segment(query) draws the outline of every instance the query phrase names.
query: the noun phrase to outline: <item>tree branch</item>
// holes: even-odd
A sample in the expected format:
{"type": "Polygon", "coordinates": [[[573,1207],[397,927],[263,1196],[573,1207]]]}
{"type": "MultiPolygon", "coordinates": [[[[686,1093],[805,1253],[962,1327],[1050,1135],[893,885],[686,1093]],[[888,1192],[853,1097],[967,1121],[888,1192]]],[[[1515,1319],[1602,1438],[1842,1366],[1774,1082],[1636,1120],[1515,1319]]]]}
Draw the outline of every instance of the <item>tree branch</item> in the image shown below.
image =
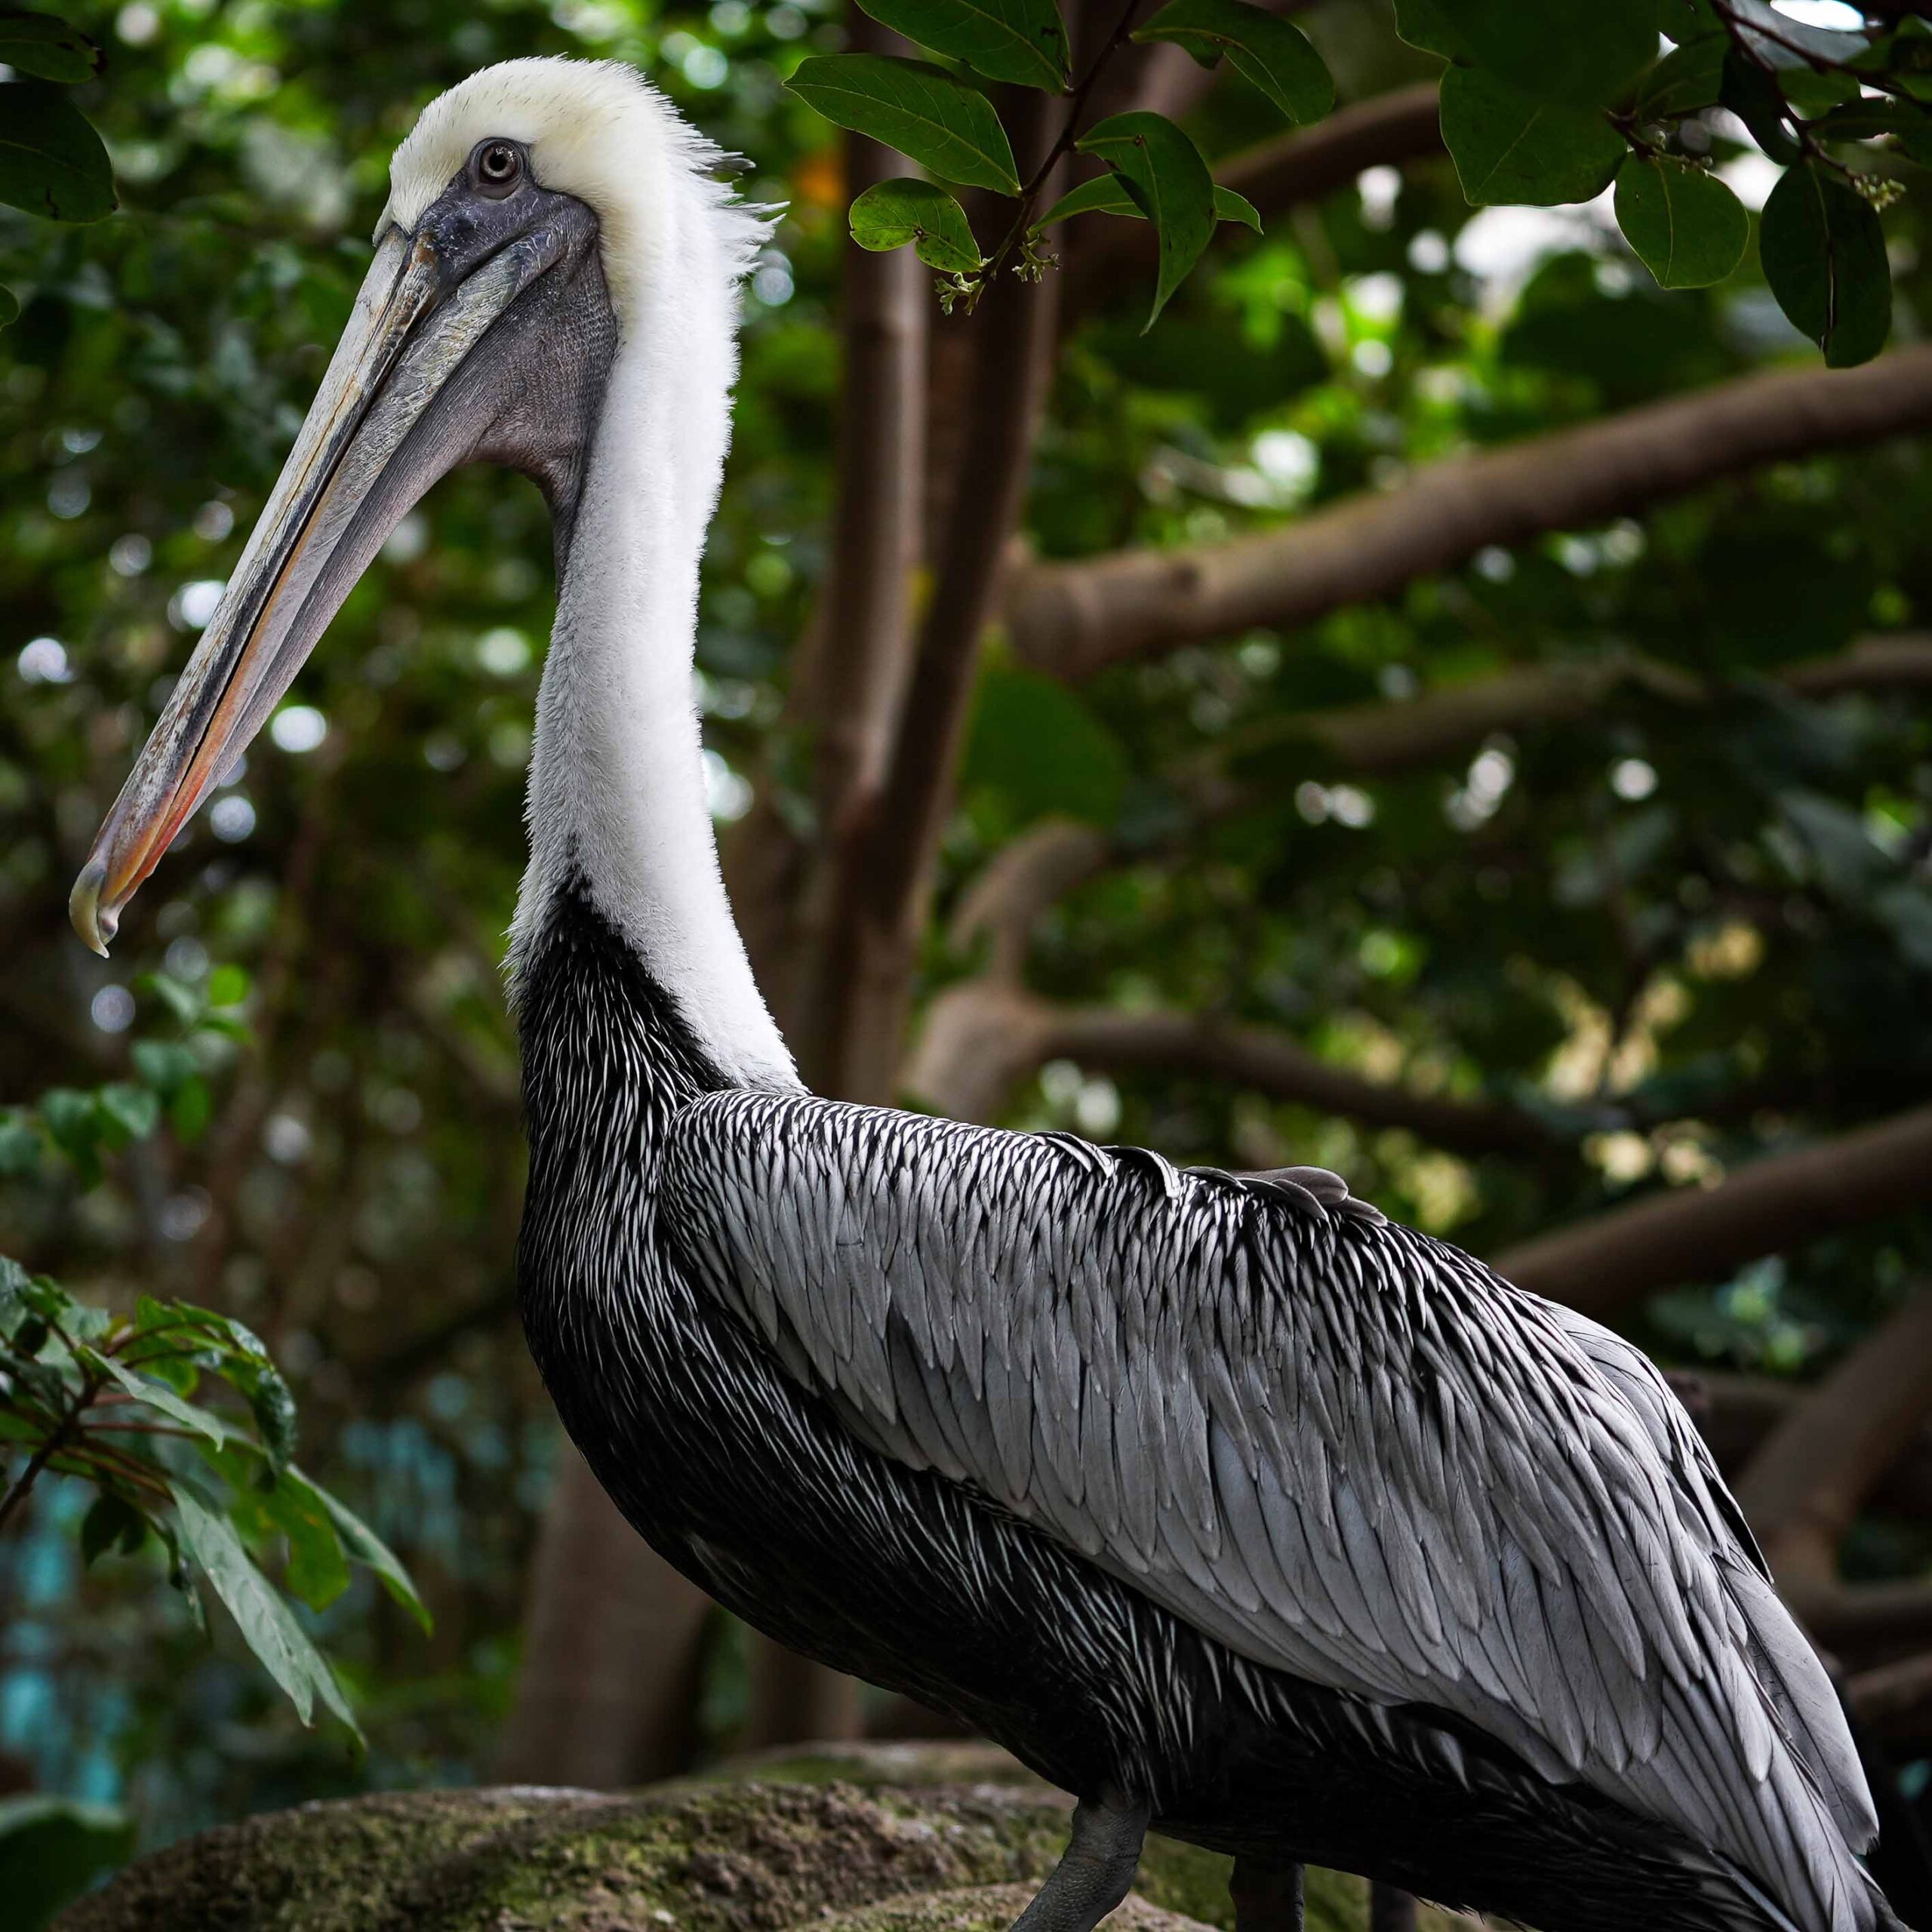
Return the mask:
{"type": "Polygon", "coordinates": [[[986,977],[1016,983],[1021,976],[1034,925],[1041,913],[1105,866],[1113,850],[1112,841],[1095,827],[1070,820],[1051,818],[1042,820],[995,853],[962,892],[948,928],[948,943],[955,952],[967,952],[983,939],[989,943],[986,977]]]}
{"type": "Polygon", "coordinates": [[[1792,1611],[1818,1645],[1860,1668],[1924,1648],[1932,1638],[1932,1582],[1908,1580],[1785,1592],[1792,1611]]]}
{"type": "Polygon", "coordinates": [[[1690,1280],[1722,1278],[1750,1260],[1835,1231],[1922,1205],[1932,1165],[1932,1106],[1924,1106],[1808,1147],[1767,1156],[1737,1170],[1714,1187],[1651,1195],[1514,1247],[1494,1259],[1497,1271],[1518,1285],[1602,1319],[1652,1291],[1690,1280]]]}
{"type": "MultiPolygon", "coordinates": [[[[1401,166],[1441,153],[1436,84],[1430,80],[1339,108],[1325,119],[1233,156],[1216,168],[1217,180],[1249,198],[1263,218],[1324,198],[1374,166],[1401,166]]],[[[1117,220],[1086,222],[1068,264],[1066,301],[1070,314],[1081,315],[1154,272],[1158,240],[1150,225],[1117,220]]]]}
{"type": "Polygon", "coordinates": [[[1920,1432],[1932,1402],[1932,1291],[1921,1290],[1900,1311],[1873,1330],[1768,1435],[1734,1485],[1736,1494],[1783,1587],[1792,1592],[1829,1588],[1838,1582],[1838,1548],[1874,1484],[1920,1432]]]}
{"type": "MultiPolygon", "coordinates": [[[[850,841],[831,884],[826,946],[804,1008],[804,1026],[820,1043],[820,1088],[845,1097],[885,1100],[893,1091],[915,955],[946,817],[982,640],[998,607],[1005,553],[1021,511],[1032,450],[1057,345],[1057,281],[1049,275],[1032,282],[1008,277],[990,286],[967,328],[975,334],[973,391],[977,406],[969,422],[958,480],[937,561],[936,582],[884,777],[867,806],[862,833],[850,841]]],[[[1032,127],[1017,129],[1023,149],[1045,152],[1044,97],[1031,95],[1019,108],[1032,127]]]]}
{"type": "MultiPolygon", "coordinates": [[[[1780,1378],[1729,1371],[1698,1371],[1693,1377],[1702,1392],[1703,1410],[1699,1425],[1726,1475],[1734,1480],[1772,1432],[1804,1404],[1808,1392],[1803,1386],[1780,1378]]],[[[1921,1424],[1901,1453],[1880,1475],[1869,1498],[1872,1506],[1904,1517],[1932,1517],[1932,1420],[1921,1424]]]]}
{"type": "Polygon", "coordinates": [[[1914,1741],[1932,1734],[1932,1654],[1921,1653],[1854,1674],[1844,1681],[1844,1695],[1854,1714],[1874,1736],[1885,1742],[1914,1741]]]}
{"type": "MultiPolygon", "coordinates": [[[[776,977],[786,992],[792,1041],[808,1082],[836,1082],[836,1039],[829,1013],[842,884],[863,858],[869,805],[882,780],[911,664],[912,577],[923,540],[928,322],[932,302],[927,272],[911,249],[869,252],[848,239],[842,260],[841,383],[831,563],[811,653],[802,660],[793,712],[814,735],[818,838],[789,898],[799,910],[783,937],[788,970],[776,977]]],[[[849,195],[908,169],[903,156],[869,138],[848,133],[843,144],[849,195]]],[[[849,26],[855,50],[883,53],[909,51],[901,38],[855,8],[849,26]]]]}
{"type": "Polygon", "coordinates": [[[1853,692],[1872,693],[1900,689],[1932,689],[1932,636],[1924,633],[1902,633],[1862,638],[1842,653],[1790,666],[1777,673],[1778,680],[1797,694],[1809,697],[1824,697],[1853,692]]]}
{"type": "MultiPolygon", "coordinates": [[[[823,635],[815,657],[808,715],[817,734],[817,783],[822,825],[832,829],[854,796],[876,783],[886,759],[909,657],[911,580],[921,543],[924,472],[924,406],[929,275],[909,248],[878,254],[847,240],[842,260],[841,382],[835,506],[823,635]]],[[[843,143],[848,196],[908,170],[903,157],[870,138],[848,133],[843,143]]],[[[855,8],[848,31],[854,51],[904,54],[911,51],[899,37],[855,8]]]]}
{"type": "Polygon", "coordinates": [[[1517,543],[1544,531],[1589,527],[1764,463],[1875,441],[1932,423],[1932,347],[1911,347],[1853,371],[1797,370],[1751,376],[1503,448],[1431,465],[1400,490],[1349,498],[1291,525],[1205,546],[1131,549],[1078,562],[1029,564],[1016,573],[1005,600],[1006,618],[1017,654],[1041,669],[1068,677],[1258,624],[1292,628],[1343,607],[1386,597],[1417,578],[1457,566],[1487,546],[1517,543]]]}
{"type": "MultiPolygon", "coordinates": [[[[1621,688],[1632,685],[1678,703],[1706,703],[1718,694],[1711,685],[1681,669],[1626,651],[1587,659],[1527,665],[1397,701],[1375,701],[1283,715],[1229,732],[1214,743],[1214,763],[1300,740],[1311,740],[1350,773],[1366,777],[1389,774],[1461,754],[1494,734],[1587,715],[1621,688]]],[[[1770,681],[1806,698],[1822,699],[1848,693],[1932,688],[1932,636],[1902,633],[1862,638],[1838,654],[1777,669],[1770,681]]]]}
{"type": "Polygon", "coordinates": [[[1458,1100],[1357,1075],[1321,1060],[1286,1034],[1263,1026],[1224,1023],[1181,1013],[1060,1006],[1012,983],[985,978],[953,987],[933,1003],[906,1078],[908,1090],[925,1105],[961,1119],[995,1120],[1021,1081],[1048,1060],[1066,1057],[1092,1069],[1115,1072],[1152,1070],[1201,1076],[1379,1126],[1404,1128],[1436,1146],[1469,1155],[1548,1153],[1553,1143],[1549,1131],[1531,1116],[1493,1103],[1458,1100]]]}

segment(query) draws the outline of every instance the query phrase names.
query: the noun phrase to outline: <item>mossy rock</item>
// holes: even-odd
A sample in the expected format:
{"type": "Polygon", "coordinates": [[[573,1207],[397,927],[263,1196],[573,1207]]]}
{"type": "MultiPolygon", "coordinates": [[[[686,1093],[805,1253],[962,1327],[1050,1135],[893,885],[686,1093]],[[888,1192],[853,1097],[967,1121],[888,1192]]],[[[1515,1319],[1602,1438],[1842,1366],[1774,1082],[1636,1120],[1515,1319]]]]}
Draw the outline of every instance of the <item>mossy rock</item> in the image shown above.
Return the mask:
{"type": "MultiPolygon", "coordinates": [[[[193,1837],[140,1861],[59,1919],[60,1932],[1004,1932],[1065,1845],[1069,1804],[1002,1755],[974,1745],[834,1746],[755,1760],[721,1774],[617,1795],[524,1788],[372,1795],[262,1815],[193,1837]]],[[[1230,1924],[1224,1860],[1169,1841],[1150,1838],[1136,1894],[1112,1922],[1119,1932],[1193,1932],[1230,1924]]],[[[1355,1881],[1311,1873],[1309,1932],[1358,1932],[1366,1922],[1365,1888],[1355,1881]]]]}

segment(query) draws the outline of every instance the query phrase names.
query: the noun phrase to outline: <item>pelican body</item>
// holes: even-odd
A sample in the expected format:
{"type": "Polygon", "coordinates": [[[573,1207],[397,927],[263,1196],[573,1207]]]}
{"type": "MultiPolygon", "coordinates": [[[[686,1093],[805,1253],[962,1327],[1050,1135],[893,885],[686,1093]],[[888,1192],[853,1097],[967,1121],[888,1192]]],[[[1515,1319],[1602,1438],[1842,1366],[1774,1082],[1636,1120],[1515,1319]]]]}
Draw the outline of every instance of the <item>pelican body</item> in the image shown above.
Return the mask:
{"type": "Polygon", "coordinates": [[[779,1641],[949,1712],[1077,1797],[1070,1850],[1019,1922],[1026,1932],[1086,1932],[1125,1894],[1147,1826],[1232,1854],[1242,1932],[1297,1923],[1304,1860],[1561,1932],[1860,1932],[1898,1924],[1857,1860],[1875,1834],[1870,1798],[1835,1699],[1687,1417],[1640,1353],[1586,1319],[1516,1291],[1455,1248],[1394,1226],[1324,1172],[1178,1172],[1158,1155],[825,1101],[805,1091],[755,984],[719,880],[690,685],[698,564],[727,444],[739,283],[766,226],[712,178],[719,158],[628,69],[540,60],[486,69],[432,103],[398,153],[367,283],[281,481],[74,890],[75,925],[97,949],[175,832],[262,724],[389,530],[440,475],[477,459],[533,475],[552,508],[561,586],[530,774],[531,850],[511,949],[532,1157],[518,1268],[528,1340],[567,1429],[632,1524],[689,1577],[779,1641]]]}

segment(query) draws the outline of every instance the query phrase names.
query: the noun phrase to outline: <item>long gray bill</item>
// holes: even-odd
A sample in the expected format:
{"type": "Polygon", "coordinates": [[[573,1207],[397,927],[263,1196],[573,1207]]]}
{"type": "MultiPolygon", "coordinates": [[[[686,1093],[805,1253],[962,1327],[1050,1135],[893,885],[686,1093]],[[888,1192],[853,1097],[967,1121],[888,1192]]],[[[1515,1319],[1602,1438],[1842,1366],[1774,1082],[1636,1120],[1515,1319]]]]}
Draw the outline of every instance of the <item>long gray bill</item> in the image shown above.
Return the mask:
{"type": "Polygon", "coordinates": [[[104,957],[123,909],[183,825],[260,730],[375,551],[419,496],[451,460],[395,460],[426,420],[452,374],[506,308],[556,258],[554,236],[542,230],[511,242],[454,288],[429,242],[391,227],[382,239],[343,335],[281,475],[219,604],[92,848],[70,896],[69,913],[79,937],[104,957]]]}

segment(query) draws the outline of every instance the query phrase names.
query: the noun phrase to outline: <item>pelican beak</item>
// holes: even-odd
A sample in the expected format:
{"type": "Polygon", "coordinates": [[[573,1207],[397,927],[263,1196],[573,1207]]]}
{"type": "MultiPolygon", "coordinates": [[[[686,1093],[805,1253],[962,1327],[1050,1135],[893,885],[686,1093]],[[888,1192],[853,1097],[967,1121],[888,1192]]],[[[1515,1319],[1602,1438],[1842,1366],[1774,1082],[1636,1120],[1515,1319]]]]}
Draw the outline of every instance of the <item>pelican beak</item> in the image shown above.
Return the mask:
{"type": "Polygon", "coordinates": [[[472,393],[466,407],[438,406],[483,380],[474,368],[466,386],[464,360],[515,299],[556,259],[557,237],[544,226],[511,240],[464,275],[455,272],[427,223],[414,237],[389,227],[295,445],[223,596],[115,804],[103,823],[69,897],[70,918],[82,940],[104,957],[126,904],[205,797],[240,757],[281,698],[328,623],[396,523],[437,478],[472,454],[488,403],[472,393]]]}

